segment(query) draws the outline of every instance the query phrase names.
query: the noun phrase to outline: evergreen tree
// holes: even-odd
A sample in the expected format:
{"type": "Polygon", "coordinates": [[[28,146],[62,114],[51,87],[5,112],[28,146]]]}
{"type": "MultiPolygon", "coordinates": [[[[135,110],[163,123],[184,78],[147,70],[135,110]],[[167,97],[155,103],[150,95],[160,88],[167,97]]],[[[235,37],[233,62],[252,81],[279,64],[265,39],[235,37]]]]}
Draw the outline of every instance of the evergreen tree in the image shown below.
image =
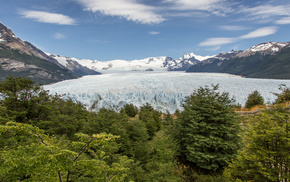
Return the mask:
{"type": "Polygon", "coordinates": [[[279,86],[279,91],[280,89],[281,93],[275,93],[273,94],[277,96],[277,97],[275,101],[276,104],[285,103],[283,102],[290,101],[290,90],[286,85],[282,84],[279,86]]]}
{"type": "Polygon", "coordinates": [[[236,157],[240,142],[240,138],[238,135],[240,128],[237,117],[232,108],[233,99],[229,99],[229,94],[224,92],[222,93],[218,92],[218,85],[210,87],[201,87],[193,92],[193,94],[186,99],[183,105],[184,111],[179,114],[179,125],[177,137],[180,147],[180,157],[181,161],[198,171],[208,173],[223,171],[223,168],[227,166],[230,161],[236,157]]]}
{"type": "Polygon", "coordinates": [[[264,104],[264,100],[260,93],[256,90],[255,91],[248,95],[248,96],[245,106],[246,108],[250,108],[257,105],[262,105],[264,104]]]}
{"type": "Polygon", "coordinates": [[[135,117],[138,112],[137,106],[136,108],[133,104],[127,104],[119,111],[122,113],[124,113],[131,117],[135,117]]]}
{"type": "Polygon", "coordinates": [[[290,181],[290,157],[289,153],[290,149],[290,122],[289,124],[290,113],[283,110],[282,108],[278,109],[273,108],[272,111],[265,111],[251,118],[249,123],[248,130],[245,135],[245,147],[240,153],[240,155],[234,163],[230,165],[229,169],[227,171],[231,176],[233,181],[236,181],[237,179],[249,181],[283,182],[290,181]]]}
{"type": "Polygon", "coordinates": [[[152,139],[156,132],[160,130],[161,128],[161,120],[160,118],[161,114],[159,112],[155,111],[151,105],[147,103],[147,104],[141,107],[140,112],[140,117],[139,115],[140,120],[144,122],[146,125],[146,126],[150,139],[152,139]]]}

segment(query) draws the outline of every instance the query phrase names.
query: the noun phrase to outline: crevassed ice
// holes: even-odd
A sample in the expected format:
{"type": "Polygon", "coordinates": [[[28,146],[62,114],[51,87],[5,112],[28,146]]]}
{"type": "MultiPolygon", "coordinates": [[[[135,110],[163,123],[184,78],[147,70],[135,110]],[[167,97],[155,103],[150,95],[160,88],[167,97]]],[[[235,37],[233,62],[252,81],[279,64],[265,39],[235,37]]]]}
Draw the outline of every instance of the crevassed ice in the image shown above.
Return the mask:
{"type": "Polygon", "coordinates": [[[50,94],[66,94],[66,97],[70,97],[75,100],[79,101],[89,108],[95,101],[97,108],[109,108],[113,106],[120,108],[126,104],[133,104],[139,107],[149,102],[154,108],[164,112],[168,111],[172,113],[177,109],[182,110],[182,104],[187,96],[188,96],[196,89],[202,86],[219,84],[221,91],[229,92],[230,96],[236,98],[236,103],[244,105],[249,94],[256,90],[258,90],[264,98],[266,102],[272,103],[276,98],[273,93],[279,93],[279,85],[282,84],[290,85],[290,80],[257,79],[243,78],[235,75],[211,73],[195,73],[173,72],[116,72],[118,73],[109,72],[101,75],[87,76],[78,79],[62,81],[51,85],[44,86],[45,89],[50,90],[50,94]]]}

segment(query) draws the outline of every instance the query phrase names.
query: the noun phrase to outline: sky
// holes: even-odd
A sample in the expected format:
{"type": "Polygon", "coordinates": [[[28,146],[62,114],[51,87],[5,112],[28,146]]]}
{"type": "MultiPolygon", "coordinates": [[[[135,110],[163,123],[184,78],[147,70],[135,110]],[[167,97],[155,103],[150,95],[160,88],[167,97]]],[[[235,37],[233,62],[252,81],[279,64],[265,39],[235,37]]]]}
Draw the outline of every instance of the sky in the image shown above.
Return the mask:
{"type": "Polygon", "coordinates": [[[166,56],[177,59],[188,53],[192,52],[200,56],[212,55],[233,50],[245,50],[260,43],[272,41],[277,42],[290,42],[290,0],[284,0],[158,0],[8,0],[0,0],[0,22],[9,28],[21,39],[29,42],[45,52],[81,59],[87,59],[105,61],[118,59],[125,60],[131,60],[162,56],[166,56]]]}

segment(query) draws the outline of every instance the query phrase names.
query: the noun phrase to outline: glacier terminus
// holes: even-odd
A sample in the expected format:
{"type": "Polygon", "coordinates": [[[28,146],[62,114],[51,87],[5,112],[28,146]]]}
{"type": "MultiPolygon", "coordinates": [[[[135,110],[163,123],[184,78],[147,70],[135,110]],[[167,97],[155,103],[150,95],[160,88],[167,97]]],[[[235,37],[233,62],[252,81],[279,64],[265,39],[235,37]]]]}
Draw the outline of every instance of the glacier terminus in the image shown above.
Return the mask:
{"type": "Polygon", "coordinates": [[[151,104],[154,108],[163,112],[170,111],[168,112],[173,113],[177,110],[182,110],[182,104],[186,97],[190,95],[195,89],[207,85],[209,86],[219,84],[219,91],[224,92],[229,92],[230,96],[236,98],[236,103],[244,106],[245,103],[249,94],[256,90],[260,92],[266,102],[273,103],[276,97],[273,93],[279,93],[279,85],[282,84],[290,85],[290,80],[261,79],[245,78],[235,75],[216,73],[188,73],[177,71],[173,72],[163,71],[121,71],[117,72],[105,71],[100,75],[93,75],[87,76],[77,79],[68,80],[49,85],[45,85],[44,89],[49,90],[51,94],[65,94],[64,97],[69,97],[84,104],[89,109],[94,103],[97,110],[101,108],[109,108],[113,107],[118,109],[122,108],[125,104],[133,104],[138,107],[139,107],[147,103],[151,104]]]}

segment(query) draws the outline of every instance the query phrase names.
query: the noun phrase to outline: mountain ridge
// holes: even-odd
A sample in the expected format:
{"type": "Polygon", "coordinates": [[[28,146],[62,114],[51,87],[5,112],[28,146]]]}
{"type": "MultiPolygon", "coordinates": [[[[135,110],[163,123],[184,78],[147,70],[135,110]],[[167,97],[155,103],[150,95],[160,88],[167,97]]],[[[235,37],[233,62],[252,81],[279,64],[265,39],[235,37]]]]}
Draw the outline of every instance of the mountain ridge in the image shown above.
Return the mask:
{"type": "Polygon", "coordinates": [[[23,41],[14,34],[11,29],[0,23],[0,70],[1,74],[0,77],[0,81],[11,75],[16,76],[27,77],[39,83],[45,84],[52,83],[64,80],[78,78],[78,77],[90,74],[101,74],[97,72],[88,68],[82,66],[76,62],[72,62],[68,65],[64,65],[60,64],[57,60],[49,56],[29,42],[23,41]]]}
{"type": "Polygon", "coordinates": [[[204,72],[227,73],[232,74],[239,75],[250,78],[257,78],[280,79],[290,79],[290,61],[289,63],[290,55],[290,42],[283,43],[279,42],[266,42],[254,46],[245,51],[239,53],[228,59],[224,60],[213,59],[213,60],[199,63],[190,67],[186,72],[204,72]]]}

